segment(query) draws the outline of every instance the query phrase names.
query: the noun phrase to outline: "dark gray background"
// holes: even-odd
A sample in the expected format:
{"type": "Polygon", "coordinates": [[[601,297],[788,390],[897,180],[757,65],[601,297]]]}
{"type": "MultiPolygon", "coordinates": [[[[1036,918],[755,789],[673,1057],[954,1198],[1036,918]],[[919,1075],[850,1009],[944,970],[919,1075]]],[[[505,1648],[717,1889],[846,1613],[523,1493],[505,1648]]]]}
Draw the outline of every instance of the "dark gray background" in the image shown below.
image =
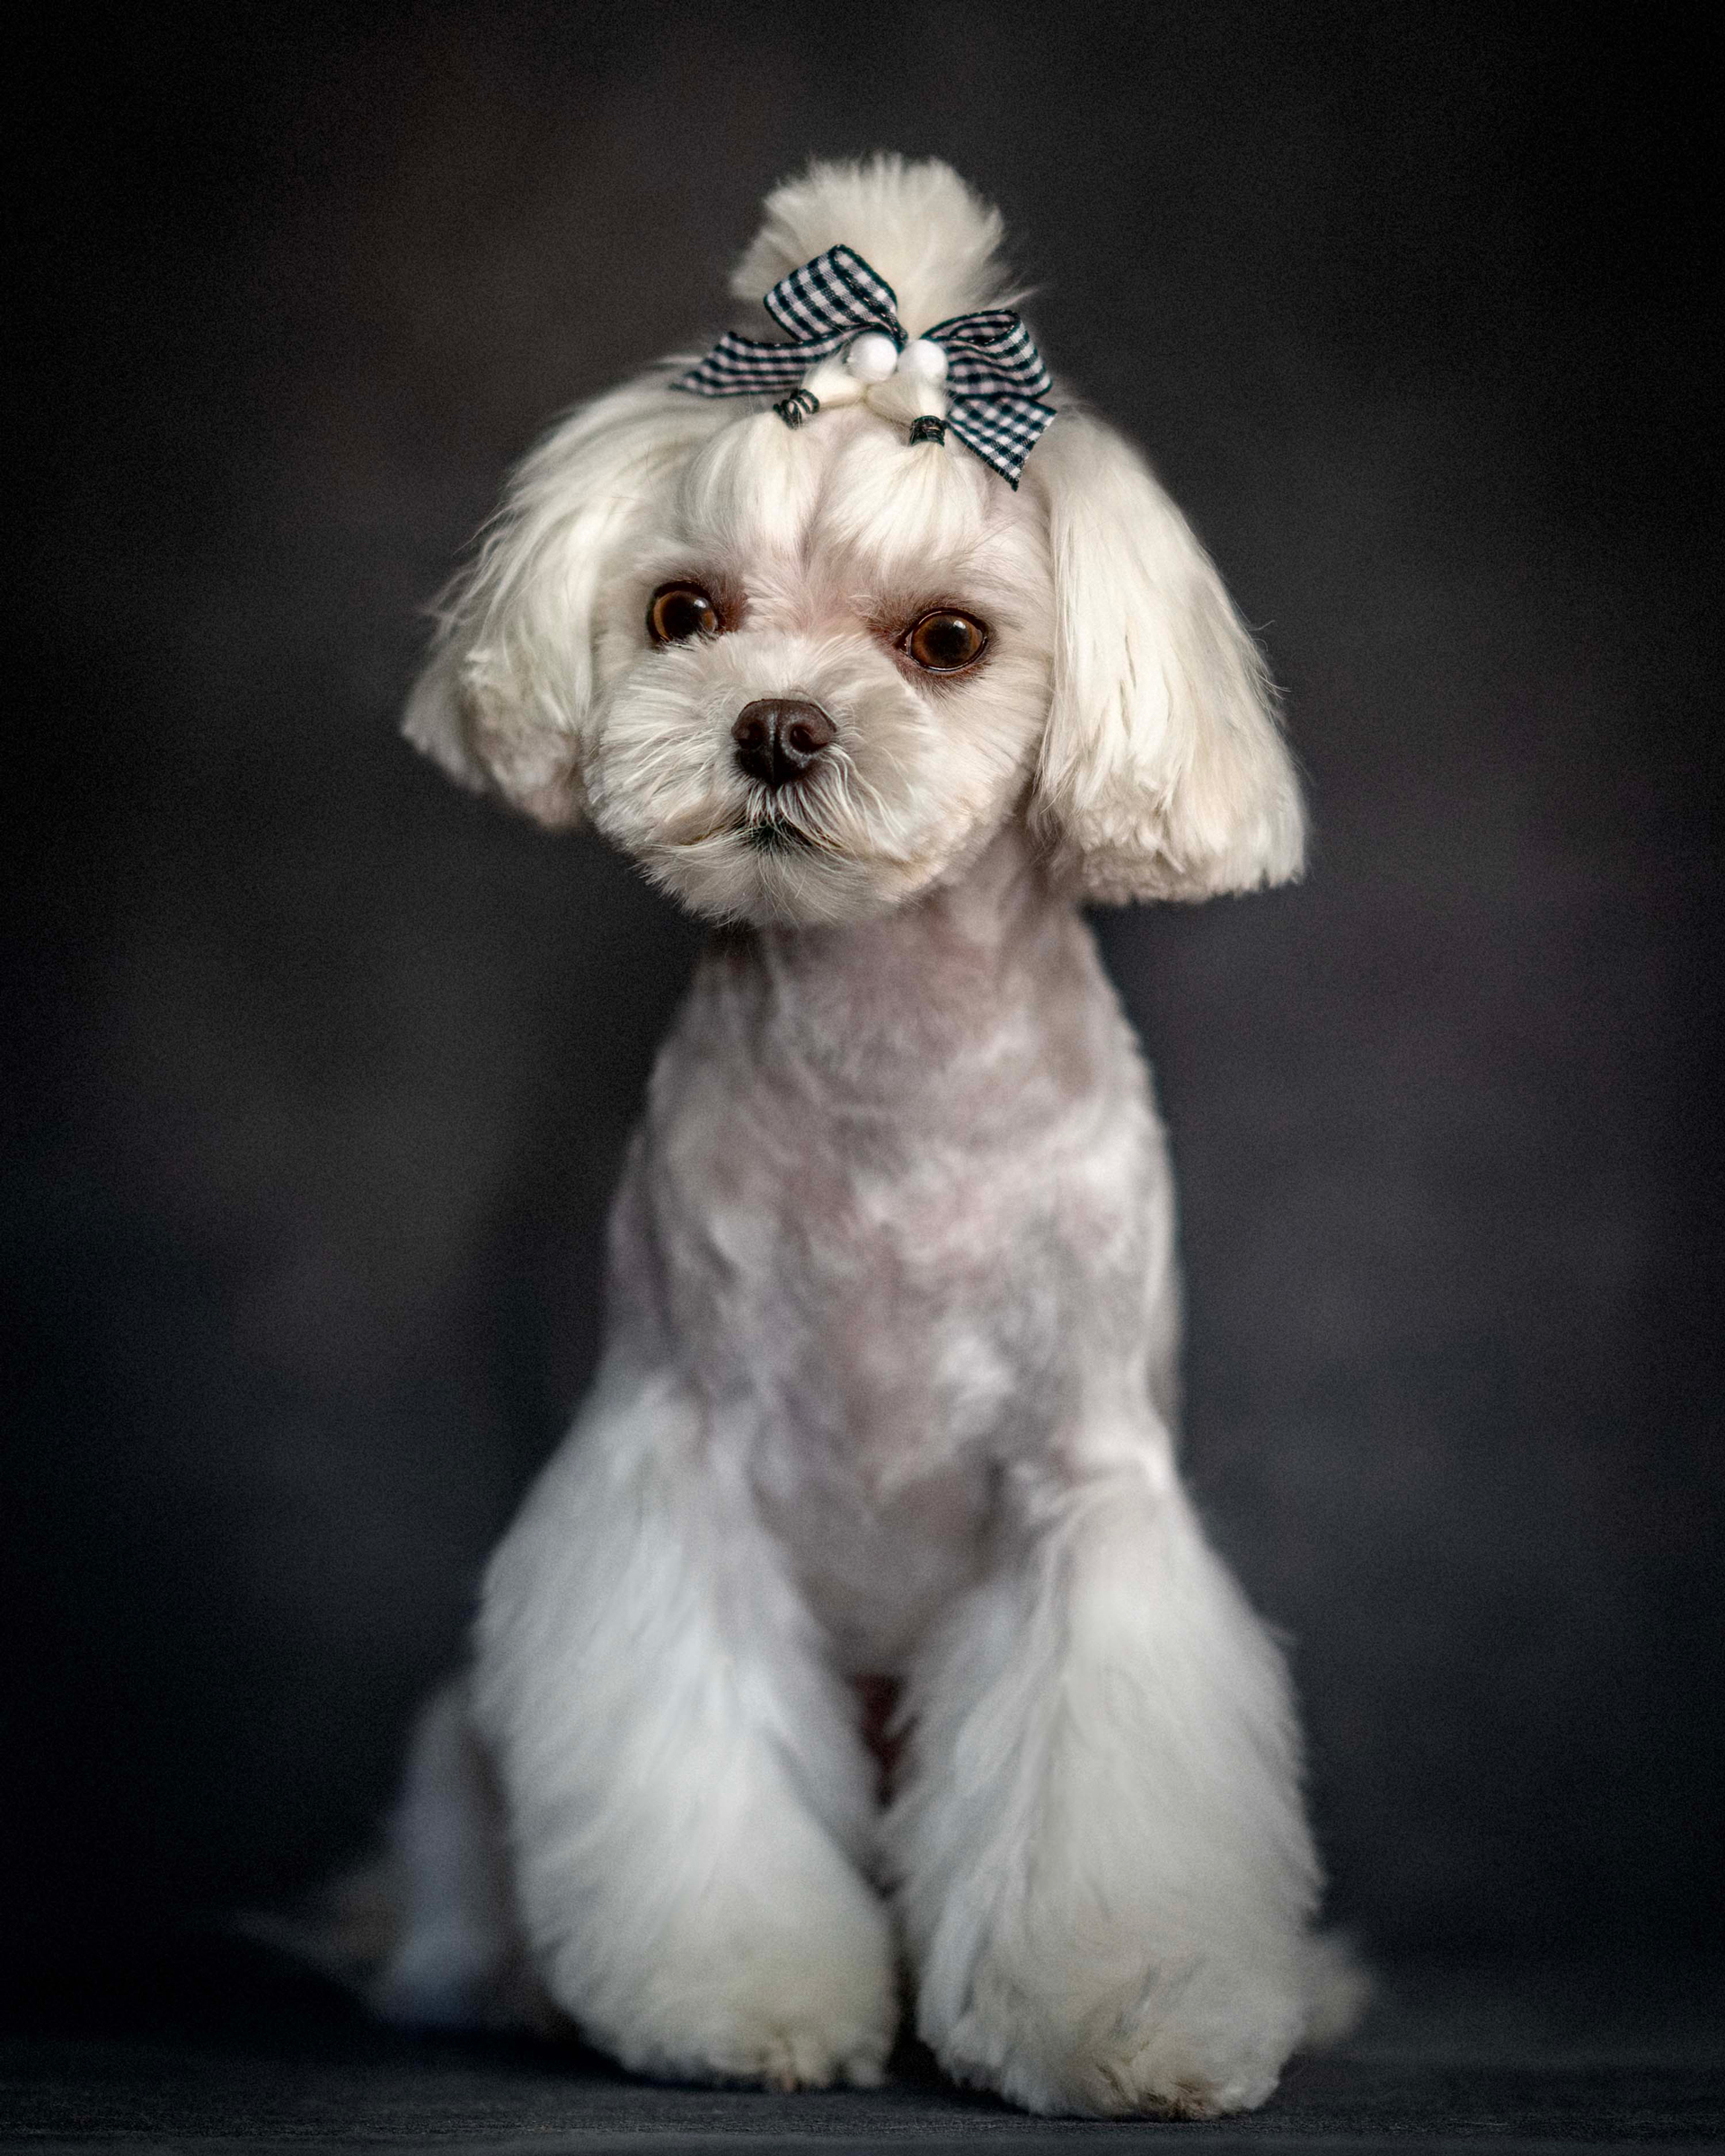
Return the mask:
{"type": "Polygon", "coordinates": [[[8,792],[22,810],[8,866],[7,1383],[1,1955],[148,1959],[163,1922],[288,1894],[353,1849],[385,1798],[409,1703],[456,1650],[478,1563],[576,1397],[594,1348],[600,1221],[650,1055],[688,968],[696,935],[589,838],[553,843],[458,796],[394,738],[429,598],[547,417],[719,319],[721,277],[766,186],[813,153],[938,152],[1006,208],[1045,350],[1149,446],[1267,641],[1310,781],[1318,841],[1307,885],[1271,897],[1102,918],[1108,959],[1155,1058],[1182,1180],[1190,1294],[1190,1465],[1219,1539],[1295,1649],[1338,1904],[1383,1946],[1529,1953],[1705,1939],[1720,1915],[1717,1571],[1722,1471],[1717,1135],[1718,588],[1697,194],[1705,154],[1699,62],[1682,49],[1419,7],[942,9],[882,3],[866,10],[689,7],[163,13],[51,60],[26,117],[24,332],[39,379],[21,402],[8,792]]]}

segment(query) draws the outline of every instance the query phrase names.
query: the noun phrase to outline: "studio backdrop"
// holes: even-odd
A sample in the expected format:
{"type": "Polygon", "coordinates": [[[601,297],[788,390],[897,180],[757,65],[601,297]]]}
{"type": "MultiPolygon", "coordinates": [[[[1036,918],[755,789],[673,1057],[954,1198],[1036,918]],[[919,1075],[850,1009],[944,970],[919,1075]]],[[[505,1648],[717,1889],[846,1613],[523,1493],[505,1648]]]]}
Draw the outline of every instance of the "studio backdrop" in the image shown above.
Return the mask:
{"type": "Polygon", "coordinates": [[[1041,349],[1148,449],[1263,639],[1309,786],[1317,840],[1305,884],[1269,897],[1098,916],[1107,961],[1154,1060],[1180,1175],[1190,1311],[1185,1456],[1212,1533],[1292,1648],[1337,1906],[1382,1948],[1551,1953],[1704,1938],[1719,1915],[1717,1611],[1721,1470],[1718,1144],[1706,1087],[1718,1015],[1716,532],[1694,445],[1705,404],[1684,59],[1416,7],[942,9],[884,3],[869,10],[422,6],[136,19],[44,90],[22,306],[39,381],[27,412],[9,785],[21,805],[5,981],[13,1103],[5,1183],[4,1887],[8,1950],[135,1955],[184,1916],[283,1901],[360,1846],[387,1797],[411,1702],[458,1653],[481,1560],[578,1398],[596,1347],[604,1210],[651,1059],[699,934],[588,835],[555,842],[450,788],[394,731],[439,584],[550,418],[659,353],[705,349],[763,191],[815,153],[940,155],[1005,209],[1041,349]]]}

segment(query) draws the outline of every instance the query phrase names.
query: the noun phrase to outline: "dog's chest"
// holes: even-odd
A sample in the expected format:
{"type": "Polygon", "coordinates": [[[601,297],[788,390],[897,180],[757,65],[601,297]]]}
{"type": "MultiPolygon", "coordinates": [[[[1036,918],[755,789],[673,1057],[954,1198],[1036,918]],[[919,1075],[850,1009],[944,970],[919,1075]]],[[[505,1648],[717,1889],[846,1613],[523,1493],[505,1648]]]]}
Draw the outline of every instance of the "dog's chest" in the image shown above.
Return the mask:
{"type": "Polygon", "coordinates": [[[935,1609],[979,1568],[999,1463],[1057,1412],[1055,1356],[1064,1270],[1052,1229],[1050,1195],[1029,1163],[927,1148],[891,1160],[861,1134],[817,1135],[792,1154],[752,1149],[733,1131],[703,1162],[699,1232],[679,1235],[674,1290],[677,1335],[694,1356],[724,1427],[740,1433],[755,1488],[844,1657],[858,1667],[894,1667],[935,1609]]]}
{"type": "Polygon", "coordinates": [[[739,1100],[678,1129],[672,1164],[657,1194],[676,1329],[715,1397],[748,1401],[758,1418],[784,1425],[801,1446],[839,1459],[880,1497],[999,1436],[1013,1417],[1046,1417],[1057,1372],[1061,1314],[1080,1287],[1082,1225],[1070,1217],[1073,1176],[1053,1159],[1048,1138],[985,1145],[910,1127],[780,1109],[770,1138],[759,1129],[759,1103],[739,1100]]]}
{"type": "Polygon", "coordinates": [[[710,1401],[720,1441],[740,1445],[764,1510],[788,1547],[841,1657],[858,1669],[895,1667],[937,1608],[981,1568],[1000,1471],[1073,1422],[1091,1362],[1141,1339],[1158,1138],[1130,1045],[1078,1087],[1002,1080],[981,1058],[971,1099],[963,1082],[859,1105],[773,1067],[716,1053],[711,1034],[699,1031],[673,1048],[641,1161],[670,1347],[710,1401]]]}

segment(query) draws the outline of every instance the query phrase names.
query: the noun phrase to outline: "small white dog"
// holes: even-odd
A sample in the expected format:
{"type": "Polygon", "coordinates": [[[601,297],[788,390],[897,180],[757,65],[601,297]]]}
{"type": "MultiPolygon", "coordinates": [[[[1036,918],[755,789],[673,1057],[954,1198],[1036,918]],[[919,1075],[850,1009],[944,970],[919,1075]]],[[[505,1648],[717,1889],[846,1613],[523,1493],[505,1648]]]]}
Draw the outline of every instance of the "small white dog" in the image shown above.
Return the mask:
{"type": "Polygon", "coordinates": [[[896,2034],[902,1956],[923,2036],[951,2073],[1040,2111],[1209,2116],[1261,2103],[1294,2046],[1343,2019],[1355,1986],[1342,1955],[1311,1931],[1320,1878],[1301,1802],[1299,1744],[1281,1657],[1200,1531],[1175,1471],[1177,1288],[1171,1174],[1144,1065],[1077,908],[1083,899],[1196,898],[1286,881],[1302,867],[1302,801],[1258,654],[1190,528],[1127,442],[1062,396],[1052,431],[1040,360],[1004,295],[999,218],[942,165],[822,163],[774,194],[731,287],[789,335],[654,368],[573,415],[528,460],[448,612],[405,730],[453,773],[558,826],[589,818],[670,894],[720,925],[657,1068],[614,1215],[607,1345],[591,1397],[488,1568],[471,1671],[426,1711],[394,1827],[400,1921],[376,1996],[402,2019],[492,2019],[533,1996],[636,2070],[790,2085],[876,2081],[896,2034]],[[854,1679],[897,1680],[901,1753],[883,1809],[854,1679]]]}

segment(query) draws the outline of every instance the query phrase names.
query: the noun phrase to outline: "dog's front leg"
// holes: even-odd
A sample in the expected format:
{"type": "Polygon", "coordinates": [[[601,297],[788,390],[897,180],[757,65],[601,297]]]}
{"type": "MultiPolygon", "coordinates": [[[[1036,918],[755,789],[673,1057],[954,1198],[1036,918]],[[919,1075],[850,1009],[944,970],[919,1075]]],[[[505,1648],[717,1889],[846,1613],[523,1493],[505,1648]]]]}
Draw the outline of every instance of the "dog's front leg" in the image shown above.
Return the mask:
{"type": "Polygon", "coordinates": [[[1297,1743],[1280,1656],[1204,1538],[1174,1476],[1166,1436],[1154,1429],[1133,1436],[1108,1469],[1061,1479],[1041,1470],[1016,1483],[1010,1560],[953,1612],[913,1672],[911,1772],[887,1825],[904,1922],[918,1968],[920,2030],[951,2072],[1040,2111],[1203,2116],[1256,2106],[1269,2094],[1303,2027],[1301,1984],[1317,1871],[1299,1797],[1297,1743]]]}
{"type": "Polygon", "coordinates": [[[491,1563],[479,1626],[474,1706],[503,1789],[520,1919],[539,1977],[560,2009],[632,2068],[681,2077],[758,2078],[782,2085],[878,2081],[897,2019],[889,1918],[859,1870],[870,1832],[870,1769],[841,1688],[818,1661],[809,1620],[748,1496],[741,1457],[677,1378],[611,1371],[491,1563]]]}

